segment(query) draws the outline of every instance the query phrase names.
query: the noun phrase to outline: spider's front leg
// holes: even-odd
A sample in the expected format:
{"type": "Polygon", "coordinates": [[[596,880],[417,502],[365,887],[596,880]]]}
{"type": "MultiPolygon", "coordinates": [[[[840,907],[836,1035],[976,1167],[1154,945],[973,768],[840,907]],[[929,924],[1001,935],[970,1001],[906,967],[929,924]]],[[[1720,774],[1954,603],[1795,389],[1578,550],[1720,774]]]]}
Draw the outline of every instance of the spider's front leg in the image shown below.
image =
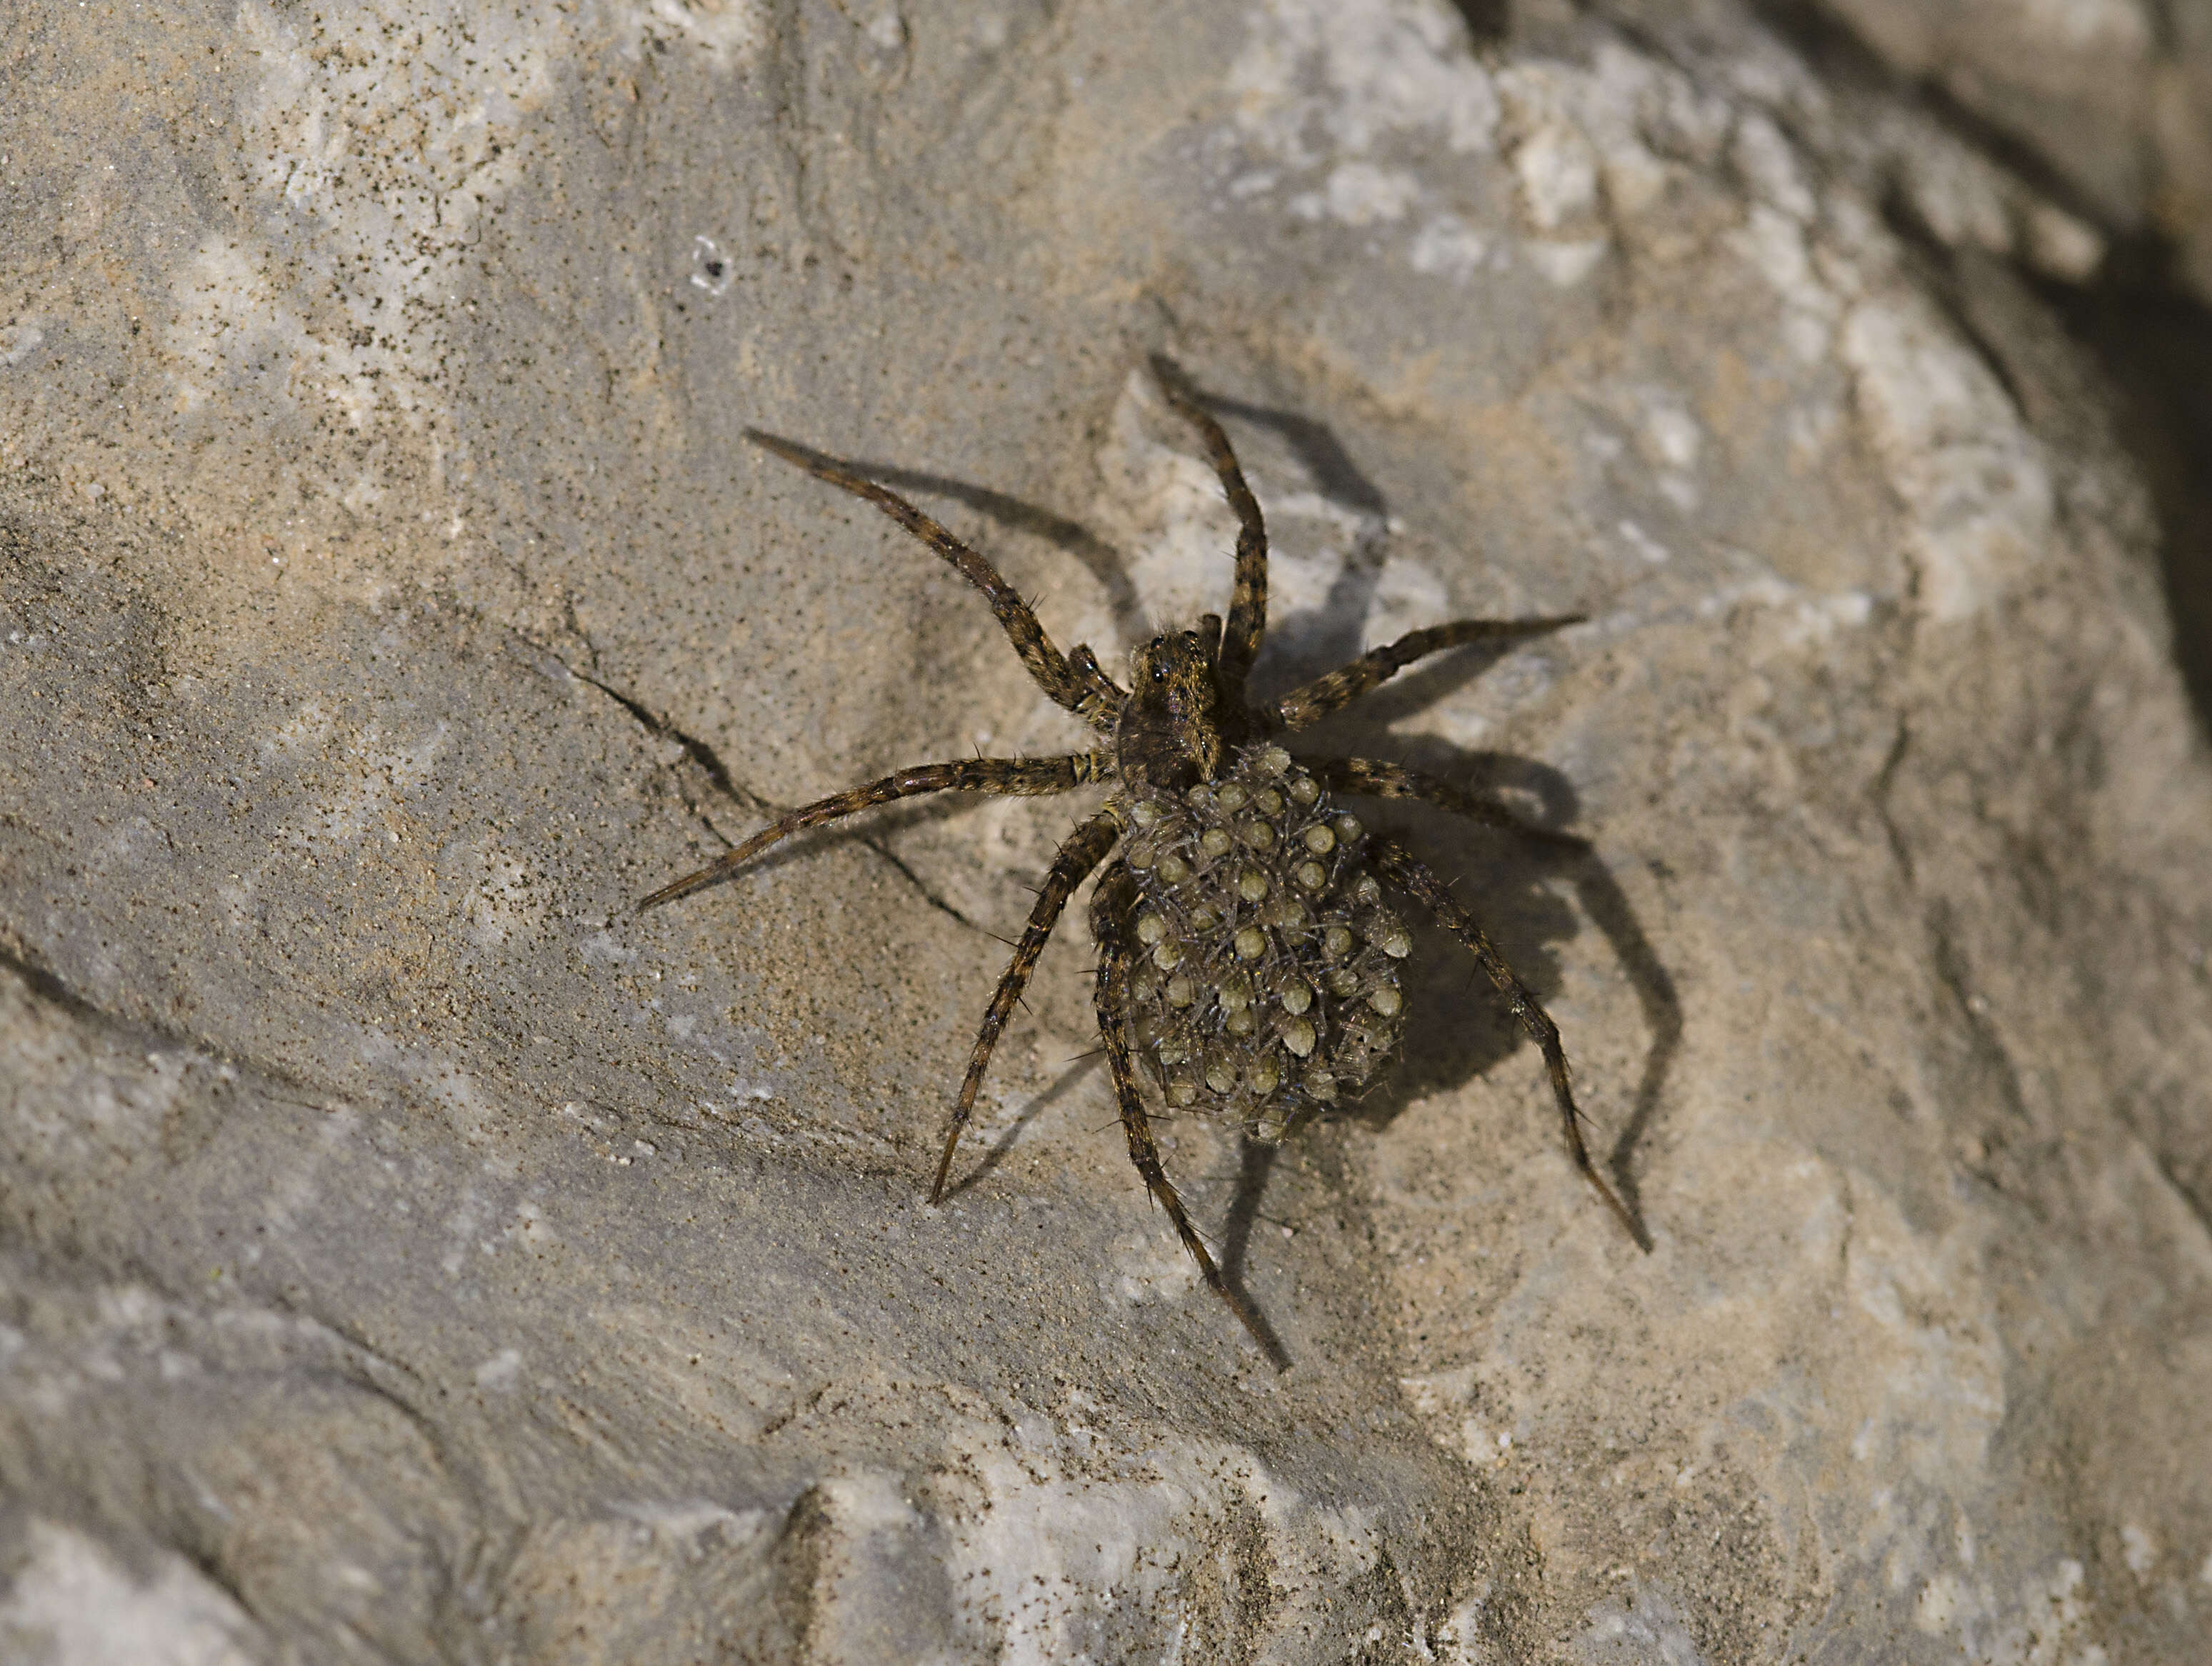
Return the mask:
{"type": "Polygon", "coordinates": [[[1130,1156],[1153,1199],[1166,1210],[1183,1245],[1197,1263],[1208,1286],[1223,1299],[1267,1356],[1280,1364],[1280,1349],[1240,1296],[1227,1282],[1192,1224],[1175,1187],[1166,1176],[1150,1127],[1134,1067],[1131,1041],[1128,935],[1123,923],[1130,906],[1127,870],[1118,861],[1102,880],[1092,903],[1092,925],[1101,957],[1095,993],[1096,1007],[1130,1156]]]}
{"type": "Polygon", "coordinates": [[[872,504],[940,556],[983,594],[1026,669],[1048,697],[1100,728],[1107,727],[1122,693],[1102,673],[1086,650],[1078,650],[1089,663],[1073,663],[1054,645],[1029,605],[985,558],[908,500],[836,459],[761,430],[744,429],[748,439],[824,482],[872,504]]]}
{"type": "Polygon", "coordinates": [[[1469,948],[1479,966],[1498,990],[1526,1033],[1540,1045],[1575,1163],[1640,1249],[1649,1253],[1653,1245],[1646,1231],[1598,1172],[1588,1152],[1579,1128],[1580,1113],[1573,1100],[1565,1057],[1557,1027],[1534,994],[1504,960],[1478,924],[1455,901],[1433,872],[1393,839],[1376,838],[1368,846],[1369,858],[1385,878],[1426,906],[1441,925],[1469,948]]]}
{"type": "Polygon", "coordinates": [[[1199,393],[1182,368],[1163,355],[1153,354],[1151,366],[1169,403],[1198,433],[1240,526],[1237,547],[1233,595],[1218,666],[1218,686],[1233,710],[1243,706],[1245,683],[1265,634],[1267,604],[1267,542],[1262,514],[1223,427],[1199,403],[1199,393]]]}

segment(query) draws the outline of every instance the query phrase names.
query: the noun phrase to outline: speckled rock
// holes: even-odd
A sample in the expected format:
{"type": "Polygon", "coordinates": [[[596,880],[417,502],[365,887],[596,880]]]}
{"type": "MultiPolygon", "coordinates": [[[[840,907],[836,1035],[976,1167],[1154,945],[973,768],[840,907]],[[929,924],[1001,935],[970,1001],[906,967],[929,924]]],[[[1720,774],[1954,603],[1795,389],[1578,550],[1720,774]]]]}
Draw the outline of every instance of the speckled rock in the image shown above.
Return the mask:
{"type": "Polygon", "coordinates": [[[242,4],[15,9],[0,126],[0,1656],[45,1662],[1814,1662],[2166,1663],[2193,1659],[2212,1613],[2212,769],[2170,667],[2144,500],[2083,367],[2025,277],[2093,267],[2098,236],[1995,161],[1814,70],[1729,5],[1516,6],[1494,37],[1439,0],[1175,5],[361,5],[242,4]],[[1224,601],[1234,525],[1204,461],[1141,371],[1156,348],[1188,366],[1244,454],[1277,548],[1264,695],[1411,628],[1461,615],[1589,615],[1588,624],[1412,672],[1312,737],[1489,786],[1593,842],[1589,857],[1376,806],[1458,889],[1559,1020],[1601,1159],[1655,1240],[1639,1252],[1568,1163],[1539,1063],[1440,935],[1417,925],[1402,980],[1406,1054],[1381,1090],[1273,1149],[1205,1118],[1163,1123],[1164,1160],[1292,1363],[1279,1374],[1200,1284],[1127,1161],[1095,1046],[1079,906],[1000,1051],[945,1209],[921,1199],[975,1026],[1075,799],[908,805],[641,919],[630,905],[786,807],[917,760],[1066,748],[1081,732],[1030,685],[975,593],[891,526],[742,443],[749,423],[860,459],[990,549],[1057,636],[1105,661],[1224,601]],[[1894,191],[1948,255],[1899,240],[1894,191]]]}

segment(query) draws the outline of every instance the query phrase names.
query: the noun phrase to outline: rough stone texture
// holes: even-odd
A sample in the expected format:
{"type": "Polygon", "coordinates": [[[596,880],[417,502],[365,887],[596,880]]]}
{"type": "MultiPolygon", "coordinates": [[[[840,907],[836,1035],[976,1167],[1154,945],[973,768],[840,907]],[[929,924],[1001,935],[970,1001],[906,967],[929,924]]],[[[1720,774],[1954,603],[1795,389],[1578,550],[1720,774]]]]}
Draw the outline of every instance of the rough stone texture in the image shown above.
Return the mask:
{"type": "Polygon", "coordinates": [[[2054,270],[2022,227],[2066,222],[2003,167],[1828,92],[1782,42],[1727,7],[1516,8],[1480,52],[1443,3],[386,5],[11,8],[1,20],[0,216],[15,233],[0,281],[0,1654],[35,1661],[2109,1661],[2196,1659],[2212,1608],[2210,768],[2168,660],[2148,512],[2088,374],[2012,264],[2054,270]],[[1124,1159],[1090,1039],[1080,930],[1048,953],[946,1209],[920,1203],[947,1102],[1012,928],[1074,806],[1055,801],[915,807],[640,921],[627,905],[784,806],[911,760],[1069,742],[970,591],[884,523],[741,444],[747,422],[873,461],[988,545],[1061,639],[1117,654],[1226,595],[1228,511],[1137,367],[1162,346],[1218,398],[1277,531],[1277,621],[1263,689],[1454,614],[1589,610],[1587,627],[1410,676],[1322,737],[1509,788],[1594,838],[1599,860],[1565,863],[1430,816],[1398,816],[1551,1001],[1611,1160],[1657,1241],[1639,1255],[1571,1172],[1533,1058],[1431,935],[1395,1086],[1267,1162],[1202,1121],[1168,1126],[1168,1160],[1296,1363],[1278,1377],[1193,1277],[1124,1159]],[[1935,260],[1881,212],[1897,180],[1959,208],[1935,260]]]}
{"type": "Polygon", "coordinates": [[[1960,109],[2033,157],[2089,213],[2118,234],[2156,234],[2173,249],[2176,277],[2202,301],[2212,302],[2212,0],[1957,0],[1935,6],[1911,0],[1817,0],[1818,6],[1848,27],[1893,70],[1941,89],[1960,109]]]}

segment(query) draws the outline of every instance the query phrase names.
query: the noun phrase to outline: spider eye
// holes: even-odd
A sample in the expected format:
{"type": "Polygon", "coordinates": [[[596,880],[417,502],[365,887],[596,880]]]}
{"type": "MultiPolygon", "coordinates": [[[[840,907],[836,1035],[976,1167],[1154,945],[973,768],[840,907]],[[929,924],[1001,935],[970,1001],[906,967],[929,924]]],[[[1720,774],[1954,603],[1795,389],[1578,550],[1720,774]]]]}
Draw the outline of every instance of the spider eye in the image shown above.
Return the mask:
{"type": "Polygon", "coordinates": [[[1151,680],[1154,684],[1163,683],[1167,680],[1164,666],[1156,662],[1151,668],[1150,672],[1151,680]]]}

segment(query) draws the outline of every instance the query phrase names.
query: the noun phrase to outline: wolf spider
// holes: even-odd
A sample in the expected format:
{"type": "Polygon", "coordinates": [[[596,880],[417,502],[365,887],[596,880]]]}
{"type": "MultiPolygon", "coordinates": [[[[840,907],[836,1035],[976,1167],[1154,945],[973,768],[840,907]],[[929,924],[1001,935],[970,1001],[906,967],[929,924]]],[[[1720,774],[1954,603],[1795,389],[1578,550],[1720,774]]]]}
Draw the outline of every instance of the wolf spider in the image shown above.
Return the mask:
{"type": "Polygon", "coordinates": [[[1093,997],[1131,1159],[1206,1281],[1272,1357],[1277,1350],[1208,1251],[1161,1165],[1139,1085],[1139,1062],[1172,1108],[1237,1117],[1248,1135],[1269,1143],[1374,1079],[1397,1047],[1404,1004],[1397,972],[1412,938],[1383,900],[1382,881],[1422,904],[1467,947],[1542,1056],[1574,1163],[1639,1246],[1649,1240],[1593,1164],[1582,1136],[1559,1032],[1538,1000],[1435,875],[1394,837],[1369,833],[1331,795],[1421,800],[1493,827],[1581,846],[1581,840],[1523,825],[1495,800],[1389,762],[1355,758],[1297,759],[1273,738],[1310,726],[1429,654],[1468,643],[1523,638],[1581,621],[1583,615],[1455,621],[1415,631],[1266,705],[1248,704],[1245,684],[1266,628],[1267,549],[1262,517],[1224,433],[1176,366],[1157,356],[1152,365],[1170,406],[1196,431],[1240,524],[1229,619],[1205,615],[1194,629],[1157,636],[1134,652],[1131,688],[1111,681],[1086,645],[1063,655],[991,563],[896,494],[828,457],[755,429],[749,439],[827,482],[871,502],[942,556],[983,594],[1036,684],[1098,733],[1097,748],[1054,758],[982,758],[917,766],[793,810],[714,861],[645,898],[642,911],[712,883],[794,833],[896,799],[946,791],[1044,796],[1095,783],[1111,789],[1103,808],[1061,845],[981,1025],[928,1197],[939,1203],[993,1051],[1073,893],[1103,863],[1090,915],[1101,959],[1093,997]]]}

